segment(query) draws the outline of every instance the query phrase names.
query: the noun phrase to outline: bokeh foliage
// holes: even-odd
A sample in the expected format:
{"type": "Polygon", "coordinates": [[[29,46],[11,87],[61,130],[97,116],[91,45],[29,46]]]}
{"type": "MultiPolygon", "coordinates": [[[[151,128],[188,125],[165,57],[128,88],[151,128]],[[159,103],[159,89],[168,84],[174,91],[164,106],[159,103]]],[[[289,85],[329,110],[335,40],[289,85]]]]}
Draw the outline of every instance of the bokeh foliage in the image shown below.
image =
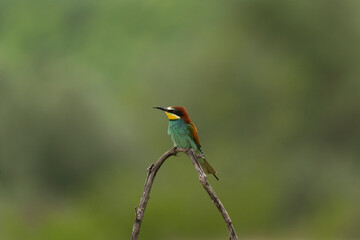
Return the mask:
{"type": "MultiPolygon", "coordinates": [[[[166,134],[167,124],[165,116],[150,107],[155,106],[186,105],[192,119],[196,123],[204,150],[209,160],[218,171],[219,181],[210,180],[229,212],[241,239],[360,239],[360,163],[360,47],[360,2],[347,0],[289,1],[272,0],[210,1],[101,1],[1,0],[0,8],[0,240],[39,239],[129,239],[136,207],[138,203],[145,178],[145,169],[173,144],[166,134]]],[[[141,239],[226,239],[226,227],[200,184],[188,159],[180,156],[168,160],[157,176],[141,232],[141,239]]]]}

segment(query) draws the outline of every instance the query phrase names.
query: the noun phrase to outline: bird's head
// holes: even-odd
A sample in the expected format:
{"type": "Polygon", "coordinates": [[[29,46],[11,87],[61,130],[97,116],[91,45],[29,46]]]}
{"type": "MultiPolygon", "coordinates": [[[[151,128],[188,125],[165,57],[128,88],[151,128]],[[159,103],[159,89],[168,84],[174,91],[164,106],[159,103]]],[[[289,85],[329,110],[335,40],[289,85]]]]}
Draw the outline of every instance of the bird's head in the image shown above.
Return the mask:
{"type": "Polygon", "coordinates": [[[185,108],[181,106],[171,106],[169,107],[153,107],[155,108],[164,111],[170,121],[174,120],[183,119],[186,123],[190,123],[191,122],[187,112],[185,108]]]}

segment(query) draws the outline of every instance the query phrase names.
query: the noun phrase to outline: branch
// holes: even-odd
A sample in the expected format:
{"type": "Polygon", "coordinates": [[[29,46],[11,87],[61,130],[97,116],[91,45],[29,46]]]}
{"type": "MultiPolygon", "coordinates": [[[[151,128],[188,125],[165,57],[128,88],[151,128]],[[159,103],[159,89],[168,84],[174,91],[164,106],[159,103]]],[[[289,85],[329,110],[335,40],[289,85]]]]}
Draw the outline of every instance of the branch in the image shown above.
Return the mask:
{"type": "Polygon", "coordinates": [[[156,175],[161,166],[169,156],[175,155],[179,152],[185,152],[191,160],[198,174],[199,180],[222,215],[227,226],[230,236],[230,240],[239,240],[236,234],[229,215],[220,200],[211,186],[208,181],[206,175],[202,169],[200,164],[198,160],[199,156],[191,149],[183,149],[174,147],[162,155],[159,159],[155,164],[151,164],[147,170],[148,172],[143,193],[140,202],[139,207],[135,209],[135,221],[133,227],[132,233],[131,240],[137,240],[140,230],[141,225],[145,211],[147,203],[150,197],[150,193],[153,182],[156,175]]]}

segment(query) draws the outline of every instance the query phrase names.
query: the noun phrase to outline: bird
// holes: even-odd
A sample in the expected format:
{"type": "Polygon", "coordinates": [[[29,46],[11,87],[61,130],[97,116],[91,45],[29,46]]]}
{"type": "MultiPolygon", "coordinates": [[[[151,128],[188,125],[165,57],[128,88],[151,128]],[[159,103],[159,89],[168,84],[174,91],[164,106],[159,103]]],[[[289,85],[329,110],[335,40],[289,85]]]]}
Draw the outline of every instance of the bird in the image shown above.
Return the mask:
{"type": "Polygon", "coordinates": [[[185,149],[189,148],[193,149],[197,154],[201,153],[204,158],[198,158],[202,168],[206,174],[213,174],[218,181],[220,179],[216,175],[216,171],[208,162],[205,158],[199,139],[198,135],[197,130],[193,122],[191,121],[189,116],[185,107],[179,106],[170,106],[168,107],[152,107],[158,109],[164,111],[167,116],[169,121],[168,132],[174,144],[174,147],[184,148],[185,149]]]}

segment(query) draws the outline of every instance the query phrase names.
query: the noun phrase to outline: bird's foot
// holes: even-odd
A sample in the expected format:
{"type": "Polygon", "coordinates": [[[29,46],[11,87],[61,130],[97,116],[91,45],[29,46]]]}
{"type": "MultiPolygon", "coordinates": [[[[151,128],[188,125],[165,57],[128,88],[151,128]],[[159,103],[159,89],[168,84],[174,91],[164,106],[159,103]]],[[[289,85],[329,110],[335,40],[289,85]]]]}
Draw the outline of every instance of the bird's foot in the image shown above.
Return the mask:
{"type": "Polygon", "coordinates": [[[174,152],[175,152],[173,156],[177,157],[178,155],[177,156],[178,152],[176,150],[179,148],[176,146],[173,147],[174,152]]]}

